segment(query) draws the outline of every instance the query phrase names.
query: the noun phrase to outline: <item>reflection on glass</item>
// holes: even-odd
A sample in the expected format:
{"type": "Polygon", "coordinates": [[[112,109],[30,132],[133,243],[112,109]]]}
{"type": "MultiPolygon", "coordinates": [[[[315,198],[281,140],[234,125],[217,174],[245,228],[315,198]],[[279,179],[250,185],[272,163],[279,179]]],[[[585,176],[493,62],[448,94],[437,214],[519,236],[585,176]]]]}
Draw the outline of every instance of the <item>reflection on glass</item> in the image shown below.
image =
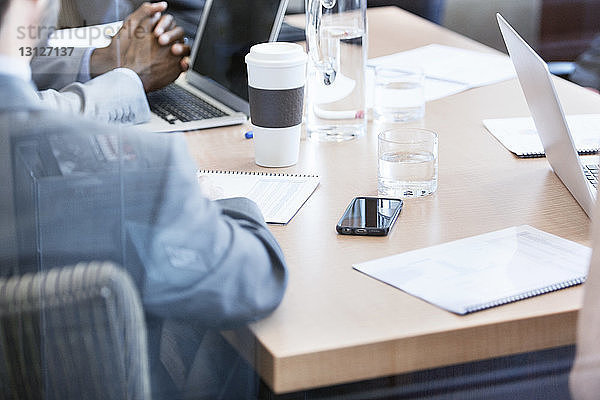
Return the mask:
{"type": "Polygon", "coordinates": [[[343,219],[340,225],[343,227],[376,228],[382,228],[389,226],[390,222],[398,208],[400,201],[393,199],[361,198],[357,198],[351,205],[347,214],[343,219]]]}
{"type": "Polygon", "coordinates": [[[244,58],[252,45],[268,41],[279,6],[279,0],[261,0],[257,1],[241,0],[232,1],[222,0],[213,0],[209,14],[202,34],[203,36],[198,49],[198,55],[192,69],[201,75],[209,77],[241,98],[248,100],[248,88],[246,68],[244,58]]]}
{"type": "MultiPolygon", "coordinates": [[[[49,111],[24,109],[16,114],[9,94],[0,100],[0,131],[2,187],[0,205],[2,229],[2,275],[10,279],[0,281],[0,312],[0,398],[27,398],[70,399],[173,398],[194,397],[216,398],[219,393],[228,393],[225,398],[243,398],[256,391],[257,380],[253,370],[219,334],[220,330],[239,327],[270,314],[280,302],[286,285],[286,268],[279,246],[264,223],[257,207],[247,199],[233,199],[211,202],[202,196],[195,174],[196,166],[189,154],[183,134],[163,135],[112,126],[104,126],[49,111]],[[12,394],[3,396],[4,388],[12,394]]],[[[0,74],[0,87],[14,87],[14,97],[37,98],[30,83],[0,74]]]]}

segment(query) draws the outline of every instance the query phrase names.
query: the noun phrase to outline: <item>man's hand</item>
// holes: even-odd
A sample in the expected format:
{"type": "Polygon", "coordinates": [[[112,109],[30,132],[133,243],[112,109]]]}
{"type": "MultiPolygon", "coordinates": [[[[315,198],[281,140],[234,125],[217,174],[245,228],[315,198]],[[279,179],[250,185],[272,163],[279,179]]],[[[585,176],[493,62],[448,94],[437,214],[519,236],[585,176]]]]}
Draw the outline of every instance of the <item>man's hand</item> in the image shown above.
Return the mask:
{"type": "Polygon", "coordinates": [[[185,32],[181,27],[176,26],[174,19],[171,15],[167,14],[162,16],[158,23],[155,25],[154,33],[158,40],[159,44],[164,46],[172,44],[171,49],[173,55],[182,57],[181,64],[182,71],[186,71],[189,67],[187,56],[189,56],[191,51],[190,47],[187,44],[179,42],[183,41],[185,32]]]}
{"type": "Polygon", "coordinates": [[[130,69],[136,72],[139,76],[147,93],[161,88],[176,80],[182,71],[180,63],[183,57],[173,55],[170,46],[161,46],[152,32],[154,22],[149,17],[139,25],[143,29],[137,29],[136,38],[131,44],[124,55],[122,61],[122,66],[130,69]]]}
{"type": "Polygon", "coordinates": [[[90,65],[91,76],[94,77],[118,67],[124,67],[132,69],[140,75],[146,91],[156,90],[170,83],[178,77],[181,72],[187,70],[188,66],[186,58],[190,53],[190,47],[181,42],[184,34],[183,30],[175,25],[172,16],[160,14],[165,11],[167,6],[166,2],[158,3],[145,3],[128,17],[119,31],[112,40],[110,45],[103,49],[96,49],[92,54],[90,65]]]}

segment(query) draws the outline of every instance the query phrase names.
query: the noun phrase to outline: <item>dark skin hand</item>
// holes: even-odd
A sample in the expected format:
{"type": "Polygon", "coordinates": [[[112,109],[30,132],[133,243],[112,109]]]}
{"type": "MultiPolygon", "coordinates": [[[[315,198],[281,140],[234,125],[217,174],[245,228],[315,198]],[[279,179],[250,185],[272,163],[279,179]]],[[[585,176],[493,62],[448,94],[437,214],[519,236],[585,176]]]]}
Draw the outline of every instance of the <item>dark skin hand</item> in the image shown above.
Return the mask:
{"type": "Polygon", "coordinates": [[[175,80],[182,72],[180,63],[181,57],[173,55],[169,46],[161,46],[152,32],[152,21],[149,17],[138,26],[144,28],[143,34],[141,29],[136,30],[139,37],[128,48],[122,59],[123,67],[128,68],[136,72],[139,76],[147,93],[156,90],[157,90],[167,85],[175,80]]]}
{"type": "Polygon", "coordinates": [[[164,2],[159,3],[145,3],[128,17],[107,48],[97,49],[91,54],[90,67],[91,76],[94,77],[118,67],[130,68],[140,76],[146,92],[159,89],[174,81],[181,72],[188,69],[187,57],[190,53],[190,48],[182,42],[184,34],[183,29],[175,25],[173,18],[169,15],[162,15],[168,5],[164,2]]]}
{"type": "Polygon", "coordinates": [[[186,71],[189,67],[188,60],[191,50],[189,46],[182,43],[185,33],[183,28],[177,26],[172,15],[163,14],[154,28],[153,32],[157,39],[159,44],[163,46],[171,45],[171,52],[173,55],[182,57],[181,62],[181,67],[182,71],[186,71]]]}

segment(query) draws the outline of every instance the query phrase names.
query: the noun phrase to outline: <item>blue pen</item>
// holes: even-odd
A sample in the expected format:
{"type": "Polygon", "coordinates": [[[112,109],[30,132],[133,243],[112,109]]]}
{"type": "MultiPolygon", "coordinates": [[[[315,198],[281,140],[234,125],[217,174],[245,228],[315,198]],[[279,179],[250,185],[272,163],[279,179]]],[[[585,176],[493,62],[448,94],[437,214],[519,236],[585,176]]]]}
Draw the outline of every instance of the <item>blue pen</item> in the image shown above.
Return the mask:
{"type": "Polygon", "coordinates": [[[248,139],[252,139],[253,137],[253,131],[249,131],[245,133],[245,138],[248,139]]]}

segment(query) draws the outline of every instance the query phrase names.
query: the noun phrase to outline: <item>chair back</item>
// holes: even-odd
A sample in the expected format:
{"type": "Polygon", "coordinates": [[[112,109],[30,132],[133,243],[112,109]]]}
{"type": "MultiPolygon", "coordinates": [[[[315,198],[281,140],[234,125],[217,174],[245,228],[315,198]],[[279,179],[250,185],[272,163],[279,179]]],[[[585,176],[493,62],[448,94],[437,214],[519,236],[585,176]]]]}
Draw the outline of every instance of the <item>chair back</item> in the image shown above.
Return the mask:
{"type": "Polygon", "coordinates": [[[0,279],[0,399],[61,399],[150,399],[150,393],[146,328],[139,295],[128,274],[113,264],[93,262],[72,267],[56,268],[46,272],[0,279]]]}

